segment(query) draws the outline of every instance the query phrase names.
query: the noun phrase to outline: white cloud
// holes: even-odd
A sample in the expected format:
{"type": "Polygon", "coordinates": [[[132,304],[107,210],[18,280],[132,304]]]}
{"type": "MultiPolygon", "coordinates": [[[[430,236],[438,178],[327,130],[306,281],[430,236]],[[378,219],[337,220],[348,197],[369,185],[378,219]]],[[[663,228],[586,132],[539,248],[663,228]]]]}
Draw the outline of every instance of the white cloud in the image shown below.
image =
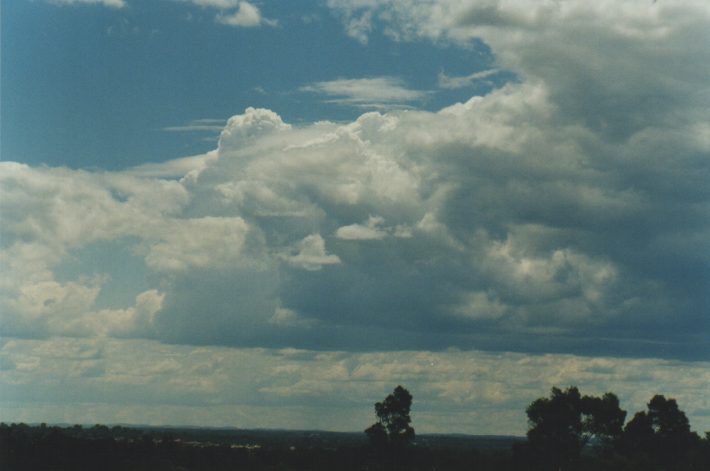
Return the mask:
{"type": "MultiPolygon", "coordinates": [[[[17,335],[40,336],[69,331],[46,319],[82,319],[105,308],[97,305],[112,273],[74,273],[65,264],[76,250],[111,241],[130,251],[145,271],[145,285],[133,290],[125,306],[110,306],[116,313],[137,310],[136,294],[156,291],[160,308],[151,315],[152,336],[173,342],[356,349],[412,348],[419,344],[521,350],[647,355],[660,343],[666,356],[706,358],[706,336],[697,324],[707,300],[698,285],[707,269],[708,199],[703,169],[707,167],[707,96],[703,94],[708,51],[704,42],[694,41],[710,22],[706,7],[690,0],[679,6],[648,5],[641,11],[603,2],[612,12],[578,1],[523,8],[516,2],[476,4],[451,1],[429,3],[361,2],[356,5],[333,2],[346,16],[371,10],[375,26],[383,24],[402,41],[412,37],[462,41],[478,35],[489,41],[500,67],[512,69],[521,80],[434,113],[413,110],[365,114],[353,122],[288,125],[275,111],[251,108],[227,120],[216,150],[205,155],[118,172],[93,172],[31,167],[9,162],[0,163],[0,199],[3,203],[2,260],[12,271],[0,277],[3,305],[13,307],[2,319],[17,335]]],[[[383,103],[398,106],[424,97],[390,76],[371,79],[322,82],[304,88],[350,104],[383,103]]]]}
{"type": "MultiPolygon", "coordinates": [[[[521,247],[517,234],[511,236],[504,242],[492,242],[488,247],[487,252],[482,262],[484,269],[496,281],[497,289],[508,296],[526,300],[525,311],[535,311],[535,304],[541,303],[545,309],[550,309],[549,301],[564,300],[565,304],[572,302],[572,306],[560,306],[555,310],[560,316],[556,323],[559,327],[569,321],[578,322],[580,317],[599,321],[606,309],[598,309],[598,313],[595,317],[591,311],[604,305],[606,299],[614,290],[618,274],[613,264],[603,260],[595,260],[569,249],[557,249],[544,256],[530,256],[530,247],[521,247]]],[[[530,234],[526,234],[523,244],[529,243],[530,234]]]]}
{"type": "Polygon", "coordinates": [[[363,44],[367,44],[369,39],[368,36],[372,30],[372,12],[366,12],[358,17],[350,18],[346,26],[346,31],[349,36],[363,44]]]}
{"type": "Polygon", "coordinates": [[[241,27],[254,27],[259,26],[262,22],[261,13],[257,7],[247,2],[239,2],[237,9],[235,11],[225,15],[220,15],[217,17],[217,21],[227,25],[241,27]]]}
{"type": "Polygon", "coordinates": [[[387,236],[387,232],[379,227],[384,221],[384,218],[370,216],[366,224],[367,225],[355,224],[339,227],[336,232],[336,238],[347,240],[380,240],[387,236]]]}
{"type": "MultiPolygon", "coordinates": [[[[705,278],[710,261],[707,172],[710,132],[707,124],[710,10],[706,2],[517,2],[329,0],[343,18],[346,32],[362,42],[378,26],[394,38],[462,42],[481,37],[491,46],[499,68],[514,71],[520,79],[489,94],[433,112],[366,113],[353,122],[289,125],[275,111],[251,108],[227,121],[214,152],[114,173],[0,163],[0,331],[0,406],[7,421],[172,423],[361,430],[372,422],[372,404],[401,382],[414,393],[417,431],[524,433],[526,404],[557,386],[578,385],[584,393],[616,392],[631,415],[658,392],[676,397],[696,430],[707,430],[709,365],[654,357],[707,359],[705,278]],[[122,277],[135,281],[120,302],[102,299],[122,277]],[[120,260],[116,268],[88,260],[107,251],[120,260]],[[425,346],[443,351],[413,351],[425,346]]],[[[393,77],[317,82],[302,89],[348,105],[397,107],[426,98],[393,77]]],[[[217,9],[240,24],[266,21],[241,1],[194,0],[194,4],[217,9]]],[[[439,76],[441,87],[461,87],[494,70],[461,77],[439,76]]]]}
{"type": "MultiPolygon", "coordinates": [[[[630,160],[664,173],[667,163],[646,143],[614,144],[578,124],[559,124],[559,110],[543,83],[519,83],[435,112],[367,113],[350,124],[320,123],[299,127],[289,126],[274,111],[250,108],[228,120],[215,153],[119,173],[94,173],[3,164],[4,200],[21,211],[7,213],[3,230],[12,249],[4,253],[22,276],[6,281],[6,297],[19,300],[21,290],[42,282],[68,289],[52,272],[70,250],[98,241],[133,237],[134,253],[160,281],[144,290],[160,288],[162,301],[155,336],[176,341],[211,343],[274,342],[270,328],[287,326],[287,316],[273,316],[277,308],[296,313],[303,322],[315,321],[312,337],[280,335],[288,344],[306,346],[338,324],[334,312],[348,317],[351,327],[337,331],[342,344],[350,346],[366,339],[383,348],[386,339],[360,331],[377,332],[403,320],[411,337],[400,336],[401,347],[419,341],[429,322],[454,322],[458,326],[440,339],[441,345],[475,344],[483,347],[520,342],[513,348],[555,348],[578,350],[594,345],[573,341],[592,324],[602,336],[618,337],[608,348],[644,348],[615,329],[616,323],[646,319],[648,340],[665,336],[666,307],[676,303],[672,278],[642,269],[645,259],[632,232],[658,210],[652,200],[664,187],[650,181],[642,193],[624,182],[640,170],[630,160]],[[40,246],[53,255],[43,261],[29,255],[40,246]],[[476,334],[477,321],[494,326],[485,337],[476,334]],[[210,311],[209,324],[188,312],[210,311]],[[621,241],[634,250],[609,250],[621,241]],[[378,244],[353,244],[348,241],[370,239],[378,244]],[[553,335],[545,342],[538,338],[540,331],[553,335]],[[155,178],[176,176],[188,174],[178,181],[155,178]],[[330,297],[315,302],[325,289],[330,297]],[[615,172],[597,168],[602,164],[615,172]]],[[[661,223],[653,230],[659,235],[644,243],[671,257],[699,232],[688,220],[666,228],[661,223]]],[[[673,218],[696,211],[681,198],[660,208],[673,218]]],[[[686,140],[676,148],[690,155],[701,141],[686,140]]],[[[694,183],[683,177],[674,186],[691,190],[694,183]]],[[[96,311],[88,297],[83,310],[96,311]]]]}
{"type": "Polygon", "coordinates": [[[665,113],[658,113],[658,107],[681,106],[688,121],[700,121],[709,99],[702,91],[708,71],[707,25],[710,14],[708,3],[702,0],[687,0],[672,3],[641,0],[595,2],[593,6],[582,0],[561,2],[436,0],[429,2],[412,2],[408,0],[387,0],[380,2],[352,2],[348,0],[329,0],[328,5],[341,16],[347,29],[349,22],[367,13],[381,24],[384,31],[395,39],[403,41],[425,38],[436,41],[450,41],[466,44],[476,37],[491,46],[499,65],[531,81],[541,80],[546,83],[566,117],[615,136],[626,136],[641,129],[644,123],[660,119],[659,126],[674,125],[665,113]]]}
{"type": "Polygon", "coordinates": [[[204,268],[219,269],[235,264],[239,257],[249,228],[242,218],[234,218],[205,217],[168,221],[164,221],[163,226],[157,235],[159,239],[153,243],[149,242],[148,252],[145,258],[147,266],[156,271],[184,271],[190,268],[204,268]]]}
{"type": "Polygon", "coordinates": [[[307,327],[313,324],[308,320],[304,319],[296,312],[290,309],[279,307],[277,307],[273,316],[269,319],[269,323],[277,326],[288,327],[307,327]]]}
{"type": "Polygon", "coordinates": [[[330,102],[354,106],[373,108],[389,107],[422,100],[426,97],[426,93],[408,88],[402,80],[394,77],[376,77],[374,78],[346,79],[318,82],[302,87],[300,91],[322,94],[330,97],[330,102]]]}
{"type": "Polygon", "coordinates": [[[297,252],[295,255],[288,255],[284,256],[285,260],[290,264],[306,270],[312,271],[319,270],[325,265],[336,265],[342,263],[337,255],[329,254],[326,251],[324,239],[318,234],[311,234],[298,243],[296,248],[297,252]]]}
{"type": "Polygon", "coordinates": [[[147,338],[155,336],[154,327],[155,315],[161,310],[165,294],[155,289],[151,289],[137,295],[134,306],[123,309],[102,309],[83,320],[84,325],[92,332],[105,336],[110,336],[122,338],[147,338]]]}
{"type": "Polygon", "coordinates": [[[197,119],[199,120],[194,120],[184,125],[174,126],[169,126],[162,128],[163,131],[170,132],[221,132],[224,127],[224,120],[218,119],[197,119]]]}
{"type": "MultiPolygon", "coordinates": [[[[25,283],[20,287],[16,297],[5,300],[4,329],[15,335],[19,334],[43,336],[49,333],[74,334],[85,334],[76,332],[76,319],[83,320],[86,313],[90,312],[93,306],[100,289],[101,284],[99,280],[93,280],[86,283],[78,283],[74,282],[60,283],[51,279],[31,283],[25,283]]],[[[77,326],[85,332],[86,326],[77,326]]]]}
{"type": "Polygon", "coordinates": [[[482,81],[494,76],[500,72],[500,69],[490,69],[482,71],[476,72],[466,76],[449,76],[442,72],[439,73],[438,78],[438,87],[445,89],[457,89],[469,87],[477,82],[482,81]]]}
{"type": "Polygon", "coordinates": [[[252,140],[269,134],[275,131],[285,131],[290,130],[291,126],[283,122],[280,116],[271,110],[261,109],[256,109],[250,107],[246,109],[244,114],[231,117],[222,131],[219,140],[219,149],[230,148],[236,149],[252,140]]]}
{"type": "Polygon", "coordinates": [[[243,0],[183,0],[194,4],[198,6],[205,7],[219,8],[222,9],[237,8],[243,0]]]}
{"type": "Polygon", "coordinates": [[[413,424],[417,432],[458,432],[476,434],[524,434],[526,427],[525,407],[536,398],[548,395],[552,386],[577,385],[584,394],[617,393],[629,420],[655,393],[677,398],[680,408],[687,413],[693,430],[702,431],[709,427],[706,411],[710,405],[705,393],[710,382],[707,363],[664,361],[648,359],[589,358],[566,355],[531,355],[469,351],[428,352],[422,351],[352,353],[299,350],[243,349],[165,345],[146,340],[84,339],[59,338],[44,341],[11,339],[3,343],[0,353],[5,368],[0,371],[4,421],[125,423],[290,428],[312,428],[353,431],[362,430],[374,421],[373,405],[399,384],[406,386],[414,396],[413,424]],[[67,397],[71,403],[57,403],[56,397],[67,397]],[[150,405],[145,404],[145,397],[156,398],[150,405]],[[66,387],[68,377],[73,387],[66,387]]]}
{"type": "Polygon", "coordinates": [[[217,158],[217,151],[211,151],[204,154],[181,158],[159,163],[149,163],[140,165],[126,170],[125,173],[133,176],[147,178],[189,178],[190,175],[199,174],[209,163],[217,158]]]}
{"type": "Polygon", "coordinates": [[[125,0],[47,0],[51,3],[61,5],[78,5],[82,4],[89,5],[93,4],[106,6],[107,7],[118,8],[122,8],[126,6],[125,0]]]}
{"type": "Polygon", "coordinates": [[[242,0],[182,0],[204,8],[210,8],[221,10],[215,17],[215,21],[222,24],[235,27],[248,28],[258,27],[262,25],[277,26],[278,22],[275,20],[264,18],[260,10],[257,6],[250,2],[242,0]]]}

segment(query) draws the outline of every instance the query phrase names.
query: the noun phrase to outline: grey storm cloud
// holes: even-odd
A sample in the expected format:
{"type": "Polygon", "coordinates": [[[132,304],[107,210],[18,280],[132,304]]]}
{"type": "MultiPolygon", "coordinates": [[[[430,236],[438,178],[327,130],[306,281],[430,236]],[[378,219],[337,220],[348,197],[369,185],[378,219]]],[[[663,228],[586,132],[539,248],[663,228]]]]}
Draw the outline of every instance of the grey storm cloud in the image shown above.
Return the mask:
{"type": "MultiPolygon", "coordinates": [[[[185,184],[198,196],[187,211],[215,210],[223,217],[244,217],[253,243],[248,254],[240,254],[234,267],[211,277],[191,270],[178,276],[179,289],[169,292],[159,319],[184,329],[180,342],[211,342],[318,348],[374,349],[459,346],[481,348],[590,352],[597,350],[637,355],[705,356],[707,336],[698,330],[706,296],[700,286],[678,278],[705,277],[707,266],[689,246],[707,226],[701,222],[706,206],[690,206],[682,189],[693,195],[699,182],[682,178],[674,184],[680,194],[674,201],[661,195],[675,174],[666,170],[667,161],[634,142],[618,143],[575,123],[562,127],[550,94],[542,84],[511,84],[489,95],[433,113],[415,112],[365,115],[350,125],[321,124],[297,130],[286,125],[273,112],[249,109],[224,130],[219,158],[185,184]],[[304,321],[290,326],[271,323],[277,307],[304,321]],[[644,189],[630,186],[640,172],[663,173],[664,181],[642,182],[644,189]],[[246,276],[238,265],[251,258],[246,276]],[[642,170],[628,163],[629,158],[643,164],[642,170]]],[[[699,143],[682,127],[664,132],[686,134],[681,153],[700,152],[699,143]]]]}
{"type": "Polygon", "coordinates": [[[13,278],[2,279],[3,329],[28,337],[55,334],[85,335],[92,330],[109,336],[148,337],[172,343],[357,350],[442,349],[452,346],[481,349],[705,359],[709,358],[710,192],[707,181],[710,146],[708,75],[710,71],[710,12],[703,2],[629,8],[616,2],[547,4],[522,12],[516,2],[488,2],[485,11],[472,10],[460,1],[441,2],[435,13],[394,0],[354,9],[330,2],[345,18],[367,12],[400,41],[420,37],[457,42],[481,38],[491,46],[501,68],[515,72],[520,79],[491,93],[432,113],[414,110],[364,114],[354,122],[289,126],[275,111],[251,108],[227,121],[215,152],[189,161],[191,168],[179,181],[158,176],[175,172],[170,163],[150,168],[150,177],[134,171],[96,173],[2,163],[3,205],[16,208],[3,216],[3,257],[13,268],[13,278]],[[145,262],[148,283],[131,308],[98,308],[95,301],[106,279],[65,280],[55,274],[60,260],[80,247],[106,240],[122,240],[145,262]]]}

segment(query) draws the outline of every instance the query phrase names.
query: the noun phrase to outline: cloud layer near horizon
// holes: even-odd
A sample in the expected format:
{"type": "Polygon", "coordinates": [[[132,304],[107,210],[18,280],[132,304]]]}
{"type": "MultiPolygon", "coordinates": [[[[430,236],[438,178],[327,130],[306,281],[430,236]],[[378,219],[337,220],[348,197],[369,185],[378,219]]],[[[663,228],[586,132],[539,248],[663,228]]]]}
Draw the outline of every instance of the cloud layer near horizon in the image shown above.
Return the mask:
{"type": "Polygon", "coordinates": [[[500,65],[521,78],[491,93],[435,112],[407,111],[365,114],[351,124],[320,123],[293,127],[273,111],[250,108],[228,120],[216,150],[205,156],[152,167],[152,178],[137,169],[120,172],[79,171],[2,162],[3,245],[2,330],[6,336],[37,338],[55,335],[141,337],[175,343],[358,350],[439,349],[453,346],[479,349],[708,359],[709,206],[707,176],[710,137],[708,79],[710,72],[707,4],[689,1],[676,6],[577,2],[522,8],[518,2],[487,3],[480,7],[452,1],[417,4],[395,0],[354,8],[350,2],[329,2],[347,20],[366,14],[386,25],[386,32],[401,41],[421,37],[458,42],[480,37],[491,45],[500,65]],[[112,288],[111,273],[68,275],[61,270],[66,260],[107,243],[124,249],[143,266],[145,282],[132,303],[102,307],[100,294],[112,288]],[[159,177],[174,174],[178,167],[180,180],[159,177]]]}
{"type": "Polygon", "coordinates": [[[412,351],[359,353],[341,352],[319,352],[291,349],[247,349],[178,346],[140,340],[58,338],[45,341],[15,339],[4,342],[0,350],[0,386],[4,421],[63,423],[120,423],[162,425],[230,426],[244,428],[314,429],[344,431],[363,430],[374,421],[373,403],[384,398],[396,384],[404,384],[414,395],[413,424],[418,433],[524,434],[526,428],[525,407],[535,398],[548,394],[551,386],[577,385],[584,394],[599,395],[609,390],[617,394],[630,419],[655,393],[671,393],[690,420],[693,430],[702,432],[710,426],[710,400],[705,393],[710,382],[708,362],[689,363],[643,359],[585,358],[568,355],[537,355],[457,351],[435,352],[412,351]]]}

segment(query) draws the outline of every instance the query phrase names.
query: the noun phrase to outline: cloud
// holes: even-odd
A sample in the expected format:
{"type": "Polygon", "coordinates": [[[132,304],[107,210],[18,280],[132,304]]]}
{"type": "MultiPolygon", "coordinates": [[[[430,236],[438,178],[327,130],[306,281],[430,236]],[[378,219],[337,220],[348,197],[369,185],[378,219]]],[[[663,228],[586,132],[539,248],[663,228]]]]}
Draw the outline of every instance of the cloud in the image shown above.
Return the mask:
{"type": "Polygon", "coordinates": [[[122,8],[126,6],[125,0],[47,0],[51,3],[59,5],[100,5],[113,8],[122,8]]]}
{"type": "Polygon", "coordinates": [[[195,5],[203,7],[207,7],[224,9],[235,8],[239,7],[240,3],[242,3],[242,0],[185,0],[195,5]]]}
{"type": "Polygon", "coordinates": [[[373,29],[372,20],[372,12],[366,12],[358,17],[349,20],[346,26],[346,31],[349,36],[363,44],[367,44],[369,39],[368,36],[373,29]]]}
{"type": "Polygon", "coordinates": [[[333,265],[342,263],[337,255],[327,254],[326,252],[324,239],[318,234],[313,234],[306,237],[297,244],[297,253],[294,255],[288,255],[284,256],[285,260],[290,264],[305,270],[314,271],[320,270],[325,265],[333,265]]]}
{"type": "Polygon", "coordinates": [[[191,121],[187,124],[178,126],[170,126],[162,128],[163,131],[172,132],[201,132],[205,131],[216,132],[220,132],[224,127],[224,120],[218,119],[200,119],[191,121]]]}
{"type": "Polygon", "coordinates": [[[167,179],[174,178],[182,178],[201,171],[213,160],[217,158],[217,151],[211,151],[204,154],[176,159],[165,162],[143,164],[126,170],[125,173],[135,177],[154,178],[163,178],[167,179]]]}
{"type": "MultiPolygon", "coordinates": [[[[71,258],[74,251],[105,241],[113,241],[124,244],[132,238],[144,239],[146,254],[160,254],[165,240],[170,240],[169,224],[163,226],[187,201],[187,194],[179,182],[154,179],[149,185],[139,178],[120,174],[100,174],[62,169],[34,168],[6,161],[0,168],[0,185],[3,203],[2,244],[0,256],[6,269],[0,273],[0,287],[3,331],[8,335],[27,337],[41,337],[49,335],[103,335],[112,328],[100,325],[99,319],[111,326],[110,315],[125,316],[129,311],[105,311],[100,315],[96,300],[111,277],[106,273],[82,274],[72,279],[60,279],[58,265],[71,258]]],[[[130,311],[136,307],[125,306],[130,311]]]]}
{"type": "Polygon", "coordinates": [[[449,76],[442,72],[439,73],[438,78],[438,87],[445,89],[457,89],[469,87],[475,83],[492,77],[501,72],[500,69],[489,69],[487,70],[481,71],[465,76],[449,76]]]}
{"type": "Polygon", "coordinates": [[[269,19],[263,17],[259,8],[253,4],[249,2],[241,0],[184,0],[201,7],[219,9],[220,13],[215,17],[215,21],[222,24],[230,26],[246,28],[258,27],[262,25],[274,26],[278,25],[277,21],[269,19]]]}
{"type": "Polygon", "coordinates": [[[288,309],[277,307],[273,316],[269,320],[270,323],[279,326],[291,327],[296,326],[310,326],[312,323],[298,315],[295,311],[288,309]]]}
{"type": "MultiPolygon", "coordinates": [[[[491,46],[500,67],[513,71],[528,80],[545,82],[566,119],[582,121],[584,125],[617,137],[627,137],[647,125],[651,118],[664,121],[669,115],[657,112],[658,108],[684,108],[683,119],[700,120],[708,100],[702,84],[708,73],[705,31],[710,13],[706,2],[697,0],[669,3],[634,0],[620,4],[612,1],[598,2],[592,7],[580,0],[558,3],[540,2],[439,0],[421,3],[404,0],[389,0],[381,2],[351,2],[347,0],[329,0],[328,4],[342,19],[347,30],[349,21],[369,14],[391,38],[402,41],[421,39],[465,44],[477,38],[491,46]]],[[[659,128],[673,123],[657,121],[659,128]]]]}
{"type": "MultiPolygon", "coordinates": [[[[705,4],[689,1],[679,6],[647,5],[640,11],[609,2],[604,9],[581,1],[522,8],[515,2],[486,3],[487,8],[451,1],[437,3],[365,2],[361,5],[398,40],[421,38],[459,43],[479,36],[490,43],[500,67],[514,71],[521,80],[434,112],[399,110],[366,113],[352,122],[290,125],[273,110],[250,108],[228,120],[212,153],[120,172],[80,171],[0,163],[2,262],[10,269],[0,279],[4,331],[19,337],[45,337],[53,335],[147,337],[172,343],[359,351],[456,348],[594,355],[708,359],[707,282],[710,264],[709,197],[705,176],[710,149],[704,67],[710,63],[704,35],[710,20],[705,4]],[[66,260],[88,258],[81,249],[103,243],[116,244],[138,264],[136,284],[119,307],[102,304],[117,269],[69,270],[66,260]],[[103,329],[90,321],[98,313],[116,319],[115,327],[103,329]]],[[[394,108],[425,97],[392,77],[314,83],[302,89],[353,105],[378,104],[394,108]]],[[[347,18],[351,10],[331,2],[347,18]]]]}
{"type": "Polygon", "coordinates": [[[301,92],[312,92],[330,97],[328,101],[333,103],[368,108],[385,108],[421,100],[427,96],[425,92],[409,89],[402,80],[394,77],[378,77],[374,78],[348,79],[340,79],[315,83],[301,88],[301,92]]]}
{"type": "Polygon", "coordinates": [[[378,227],[384,222],[383,218],[370,216],[366,225],[356,224],[339,227],[335,233],[337,238],[347,240],[380,240],[387,236],[387,232],[378,227]]]}
{"type": "Polygon", "coordinates": [[[226,15],[220,15],[217,17],[217,21],[223,24],[240,27],[252,27],[259,26],[262,22],[262,18],[260,12],[257,7],[247,2],[240,2],[237,8],[237,10],[230,14],[226,15]]]}
{"type": "MultiPolygon", "coordinates": [[[[697,431],[708,429],[708,275],[710,271],[710,194],[707,183],[710,128],[707,123],[710,11],[706,2],[517,2],[329,0],[347,33],[363,43],[378,28],[397,41],[426,40],[462,46],[480,38],[492,48],[496,68],[466,76],[439,75],[440,88],[467,87],[500,69],[514,72],[519,80],[435,112],[402,109],[427,97],[393,77],[316,82],[301,89],[349,106],[386,108],[343,123],[288,124],[275,110],[249,108],[226,121],[213,152],[121,171],[76,170],[0,162],[0,391],[4,420],[22,422],[118,422],[362,430],[373,421],[372,406],[401,382],[414,393],[417,432],[524,433],[526,405],[555,386],[577,385],[586,395],[615,391],[631,415],[658,392],[676,397],[697,431]]],[[[197,0],[191,3],[254,23],[254,11],[237,0],[197,0]]],[[[188,127],[214,126],[212,121],[188,123],[188,127]]]]}
{"type": "Polygon", "coordinates": [[[155,271],[184,271],[192,267],[217,269],[231,264],[238,260],[249,228],[242,218],[209,217],[184,220],[166,221],[160,234],[156,234],[158,240],[150,244],[145,260],[148,267],[155,271]]]}
{"type": "Polygon", "coordinates": [[[494,354],[476,351],[328,352],[288,349],[244,349],[169,345],[143,340],[85,339],[58,338],[44,341],[8,339],[0,347],[0,387],[3,393],[0,403],[6,421],[46,422],[136,423],[158,425],[193,425],[250,428],[265,427],[303,429],[311,427],[329,430],[362,430],[374,420],[373,404],[389,393],[396,384],[402,384],[414,394],[413,423],[418,433],[525,434],[525,407],[536,398],[548,395],[551,386],[577,385],[584,394],[617,393],[628,418],[641,409],[654,394],[665,394],[675,398],[687,414],[693,430],[702,431],[708,428],[707,362],[694,363],[601,357],[592,359],[568,355],[494,354]],[[66,398],[67,403],[57,403],[57,397],[66,398]]]}

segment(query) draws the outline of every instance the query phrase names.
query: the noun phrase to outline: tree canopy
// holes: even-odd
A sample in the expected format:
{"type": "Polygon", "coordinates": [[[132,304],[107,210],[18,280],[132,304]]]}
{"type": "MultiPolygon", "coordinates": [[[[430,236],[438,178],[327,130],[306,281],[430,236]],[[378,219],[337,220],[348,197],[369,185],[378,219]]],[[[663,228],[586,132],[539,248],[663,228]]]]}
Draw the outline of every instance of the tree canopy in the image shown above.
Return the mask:
{"type": "Polygon", "coordinates": [[[606,393],[602,397],[582,396],[576,386],[563,390],[553,387],[549,398],[540,398],[531,403],[526,410],[529,422],[528,441],[535,455],[536,461],[542,466],[554,469],[573,469],[579,458],[582,448],[592,440],[602,447],[613,447],[618,441],[621,435],[626,412],[620,409],[618,399],[613,393],[606,393]]]}
{"type": "Polygon", "coordinates": [[[414,429],[411,425],[410,411],[412,403],[412,396],[407,389],[401,386],[397,386],[392,393],[387,396],[384,401],[375,403],[375,411],[377,418],[377,422],[364,431],[373,445],[380,447],[387,446],[401,447],[411,443],[415,437],[415,433],[414,429]]]}
{"type": "Polygon", "coordinates": [[[669,469],[673,469],[686,458],[691,449],[700,441],[700,437],[690,430],[689,422],[684,412],[680,410],[675,399],[666,398],[662,395],[655,395],[647,405],[647,410],[636,413],[631,421],[625,426],[623,445],[626,451],[633,454],[644,454],[652,457],[654,461],[663,465],[669,469]]]}

